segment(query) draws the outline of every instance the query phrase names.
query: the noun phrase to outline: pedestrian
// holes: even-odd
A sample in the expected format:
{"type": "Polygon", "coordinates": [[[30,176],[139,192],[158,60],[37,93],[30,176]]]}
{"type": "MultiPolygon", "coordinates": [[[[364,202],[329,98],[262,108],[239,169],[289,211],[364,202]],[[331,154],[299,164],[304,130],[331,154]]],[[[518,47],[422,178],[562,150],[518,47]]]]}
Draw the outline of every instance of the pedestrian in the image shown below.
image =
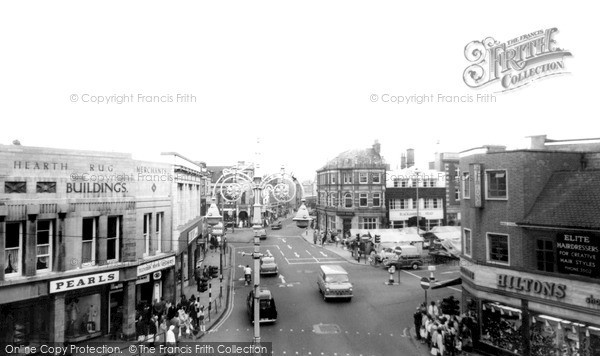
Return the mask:
{"type": "MultiPolygon", "coordinates": [[[[166,336],[166,346],[169,347],[175,347],[176,345],[176,339],[174,331],[175,327],[174,325],[171,325],[168,330],[166,336]]],[[[168,354],[171,355],[175,354],[169,350],[168,354]]]]}
{"type": "Polygon", "coordinates": [[[318,230],[314,230],[313,233],[313,242],[316,246],[317,243],[317,239],[318,239],[319,232],[318,230]]]}
{"type": "Polygon", "coordinates": [[[421,340],[420,332],[422,323],[422,316],[421,312],[418,307],[417,309],[413,316],[414,320],[415,332],[417,340],[421,340]]]}
{"type": "Polygon", "coordinates": [[[204,306],[202,305],[201,304],[198,317],[199,319],[200,327],[200,331],[205,332],[205,320],[204,306]]]}

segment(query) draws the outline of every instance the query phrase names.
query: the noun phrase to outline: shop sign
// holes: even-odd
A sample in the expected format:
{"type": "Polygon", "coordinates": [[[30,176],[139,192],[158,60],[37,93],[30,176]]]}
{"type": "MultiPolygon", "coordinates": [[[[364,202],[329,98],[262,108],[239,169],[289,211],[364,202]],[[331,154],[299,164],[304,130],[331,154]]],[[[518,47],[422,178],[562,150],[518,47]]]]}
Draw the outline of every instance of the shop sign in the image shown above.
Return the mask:
{"type": "Polygon", "coordinates": [[[461,274],[468,277],[472,280],[475,280],[475,273],[472,271],[466,268],[467,267],[460,267],[461,274]]]}
{"type": "Polygon", "coordinates": [[[223,235],[223,228],[221,227],[213,227],[211,232],[210,233],[214,236],[219,236],[223,235]]]}
{"type": "Polygon", "coordinates": [[[196,227],[188,232],[188,244],[192,243],[192,242],[198,235],[198,233],[199,229],[197,225],[196,227]]]}
{"type": "Polygon", "coordinates": [[[50,293],[54,293],[65,292],[73,290],[78,289],[94,286],[105,284],[112,283],[119,280],[119,271],[111,271],[113,272],[108,272],[89,275],[69,278],[60,280],[50,281],[50,293]]]}
{"type": "Polygon", "coordinates": [[[600,273],[600,236],[589,233],[576,233],[557,233],[557,257],[558,273],[573,274],[591,277],[597,277],[600,273]]]}
{"type": "Polygon", "coordinates": [[[481,173],[481,165],[479,164],[473,164],[474,186],[474,207],[482,207],[482,194],[481,173]]]}
{"type": "Polygon", "coordinates": [[[503,274],[497,274],[497,286],[501,288],[510,289],[520,292],[524,292],[542,295],[548,297],[555,297],[561,299],[566,296],[567,285],[563,284],[546,281],[542,281],[535,279],[503,274]]]}
{"type": "Polygon", "coordinates": [[[137,277],[136,284],[136,285],[141,284],[147,283],[150,282],[150,275],[148,274],[145,275],[137,277]]]}
{"type": "Polygon", "coordinates": [[[354,212],[350,211],[339,211],[335,213],[337,216],[346,217],[351,217],[355,215],[354,212]]]}
{"type": "Polygon", "coordinates": [[[171,256],[171,257],[158,260],[154,261],[141,265],[137,267],[137,275],[139,276],[152,273],[153,272],[167,268],[175,266],[175,256],[171,256]]]}
{"type": "Polygon", "coordinates": [[[157,271],[159,272],[154,272],[153,274],[153,278],[154,280],[158,280],[161,279],[162,275],[161,271],[157,271]]]}

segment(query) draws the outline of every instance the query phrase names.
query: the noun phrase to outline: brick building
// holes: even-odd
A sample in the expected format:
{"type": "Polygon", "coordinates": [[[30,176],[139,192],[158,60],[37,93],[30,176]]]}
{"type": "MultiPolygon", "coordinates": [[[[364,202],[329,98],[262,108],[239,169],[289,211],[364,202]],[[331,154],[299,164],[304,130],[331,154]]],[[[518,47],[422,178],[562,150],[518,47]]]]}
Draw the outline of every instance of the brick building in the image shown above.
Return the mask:
{"type": "Polygon", "coordinates": [[[372,147],[360,150],[352,150],[344,152],[339,155],[317,171],[317,221],[319,229],[328,229],[345,233],[353,229],[378,229],[385,225],[386,216],[385,197],[385,184],[387,165],[380,154],[380,145],[376,140],[372,147]]]}
{"type": "Polygon", "coordinates": [[[539,355],[543,354],[600,355],[600,207],[600,139],[556,141],[537,136],[531,138],[532,143],[530,149],[508,151],[500,146],[488,146],[462,152],[460,162],[462,189],[462,267],[463,307],[477,316],[478,324],[475,328],[473,338],[477,349],[492,355],[539,355]]]}
{"type": "Polygon", "coordinates": [[[460,224],[461,218],[460,211],[461,209],[460,202],[459,156],[457,153],[443,152],[435,154],[435,160],[431,164],[431,169],[444,173],[444,180],[442,183],[446,190],[445,207],[445,219],[448,225],[455,226],[460,224]]]}
{"type": "Polygon", "coordinates": [[[172,300],[175,296],[175,247],[172,242],[171,164],[133,160],[130,154],[2,145],[0,151],[0,274],[0,340],[19,345],[28,344],[33,346],[51,342],[77,342],[110,333],[117,322],[116,315],[122,315],[122,332],[127,338],[135,336],[135,320],[136,304],[162,297],[172,300]]]}

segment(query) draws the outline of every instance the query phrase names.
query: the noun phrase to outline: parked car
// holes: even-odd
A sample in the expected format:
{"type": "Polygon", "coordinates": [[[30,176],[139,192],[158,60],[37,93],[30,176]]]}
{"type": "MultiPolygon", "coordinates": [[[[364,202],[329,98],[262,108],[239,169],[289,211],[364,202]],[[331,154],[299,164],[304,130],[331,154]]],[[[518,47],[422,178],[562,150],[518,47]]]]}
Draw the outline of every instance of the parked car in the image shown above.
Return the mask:
{"type": "Polygon", "coordinates": [[[271,229],[274,230],[282,229],[282,223],[281,221],[277,221],[275,222],[271,225],[271,229]]]}
{"type": "Polygon", "coordinates": [[[423,266],[424,262],[416,247],[414,246],[394,246],[393,248],[389,247],[384,247],[378,255],[378,256],[385,267],[390,267],[388,266],[393,265],[397,268],[405,268],[409,267],[415,270],[423,266]]]}
{"type": "Polygon", "coordinates": [[[353,296],[353,286],[345,269],[338,265],[322,265],[321,264],[317,282],[320,292],[323,296],[323,300],[327,300],[329,298],[344,298],[350,300],[353,296]]]}
{"type": "Polygon", "coordinates": [[[278,267],[273,256],[263,256],[260,260],[260,274],[262,275],[273,274],[277,275],[278,273],[278,267]]]}
{"type": "MultiPolygon", "coordinates": [[[[274,299],[272,295],[270,290],[266,289],[259,289],[258,297],[259,301],[260,313],[259,311],[260,318],[259,323],[276,322],[278,315],[274,299]]],[[[248,314],[252,323],[254,323],[254,290],[251,290],[247,298],[247,308],[248,314]]]]}
{"type": "Polygon", "coordinates": [[[263,229],[260,229],[255,232],[255,236],[259,236],[260,239],[263,240],[267,238],[267,236],[266,229],[262,228],[263,229]]]}

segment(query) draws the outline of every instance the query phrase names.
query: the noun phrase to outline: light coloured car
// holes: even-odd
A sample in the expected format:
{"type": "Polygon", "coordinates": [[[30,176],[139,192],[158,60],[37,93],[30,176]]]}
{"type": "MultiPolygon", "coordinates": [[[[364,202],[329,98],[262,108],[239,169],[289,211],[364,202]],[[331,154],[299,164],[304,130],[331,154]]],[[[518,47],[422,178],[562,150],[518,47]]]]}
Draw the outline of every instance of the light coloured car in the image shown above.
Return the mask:
{"type": "Polygon", "coordinates": [[[273,256],[263,256],[260,260],[260,274],[263,275],[273,274],[277,275],[278,273],[278,267],[273,256]]]}
{"type": "Polygon", "coordinates": [[[338,265],[322,265],[321,264],[317,282],[320,292],[323,296],[323,300],[327,300],[329,298],[343,298],[350,300],[353,296],[353,285],[350,281],[347,271],[342,267],[338,265]]]}

